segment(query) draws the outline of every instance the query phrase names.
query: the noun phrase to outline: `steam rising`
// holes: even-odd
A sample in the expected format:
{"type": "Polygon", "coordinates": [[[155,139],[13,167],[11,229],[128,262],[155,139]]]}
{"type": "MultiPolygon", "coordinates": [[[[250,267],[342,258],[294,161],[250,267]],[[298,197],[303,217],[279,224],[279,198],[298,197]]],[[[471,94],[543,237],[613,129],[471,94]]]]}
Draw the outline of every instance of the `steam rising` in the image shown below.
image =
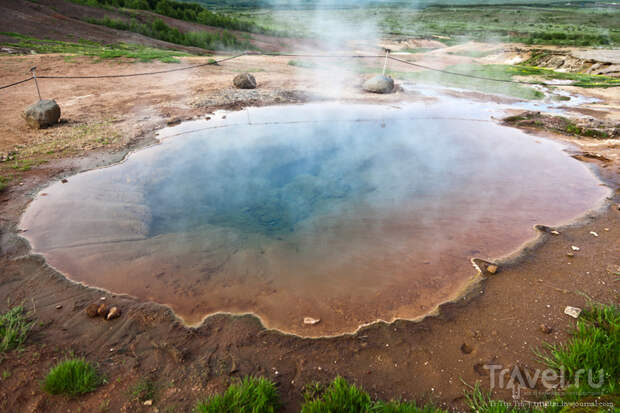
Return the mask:
{"type": "Polygon", "coordinates": [[[64,184],[54,184],[28,208],[21,224],[35,251],[44,254],[49,263],[75,280],[167,304],[189,324],[199,323],[206,315],[221,311],[257,314],[268,327],[310,336],[349,332],[376,319],[414,318],[428,313],[438,304],[458,296],[474,274],[468,261],[472,256],[489,258],[506,254],[534,235],[532,224],[556,225],[581,214],[608,193],[585,167],[561,151],[561,146],[486,122],[431,119],[439,114],[454,111],[464,116],[462,106],[425,109],[420,105],[394,107],[321,104],[252,109],[253,125],[247,125],[245,112],[232,113],[218,124],[196,122],[178,126],[172,133],[205,126],[204,130],[164,140],[162,144],[136,153],[120,165],[77,175],[64,184]],[[310,330],[301,321],[306,315],[322,321],[310,330]]]}

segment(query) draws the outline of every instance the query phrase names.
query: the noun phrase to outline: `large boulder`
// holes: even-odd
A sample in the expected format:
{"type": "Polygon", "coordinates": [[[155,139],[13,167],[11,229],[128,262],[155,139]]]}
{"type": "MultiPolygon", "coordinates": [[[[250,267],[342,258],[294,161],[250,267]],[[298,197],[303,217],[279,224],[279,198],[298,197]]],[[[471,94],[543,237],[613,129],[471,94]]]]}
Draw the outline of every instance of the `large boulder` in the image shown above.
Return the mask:
{"type": "Polygon", "coordinates": [[[241,73],[233,78],[233,83],[236,88],[243,89],[254,89],[258,86],[255,79],[254,76],[249,73],[241,73]]]}
{"type": "Polygon", "coordinates": [[[384,94],[387,93],[391,93],[394,89],[394,80],[390,77],[382,75],[377,75],[365,81],[363,85],[363,89],[368,92],[375,93],[380,93],[384,94]]]}
{"type": "Polygon", "coordinates": [[[53,100],[41,100],[26,108],[22,115],[29,126],[34,129],[46,128],[47,127],[58,123],[61,113],[59,105],[53,100]]]}

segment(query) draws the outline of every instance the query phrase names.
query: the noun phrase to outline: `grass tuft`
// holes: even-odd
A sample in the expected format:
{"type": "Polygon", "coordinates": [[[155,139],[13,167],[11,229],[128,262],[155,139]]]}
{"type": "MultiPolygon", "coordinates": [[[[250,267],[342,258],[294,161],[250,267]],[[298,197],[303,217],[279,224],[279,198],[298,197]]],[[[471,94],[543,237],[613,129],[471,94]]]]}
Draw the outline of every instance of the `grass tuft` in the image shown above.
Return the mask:
{"type": "Polygon", "coordinates": [[[348,383],[347,380],[341,377],[337,377],[321,395],[311,400],[307,400],[302,407],[301,413],[326,413],[335,412],[366,413],[372,406],[372,402],[368,393],[354,385],[348,383]]]}
{"type": "Polygon", "coordinates": [[[587,393],[601,393],[614,394],[620,390],[620,306],[595,304],[589,309],[583,312],[572,333],[572,337],[568,342],[546,346],[546,353],[538,352],[539,357],[546,365],[559,372],[563,370],[568,383],[574,383],[573,388],[568,392],[587,393]],[[603,371],[603,380],[602,387],[592,387],[587,378],[590,371],[593,377],[593,385],[598,386],[599,371],[603,371]]]}
{"type": "Polygon", "coordinates": [[[149,379],[142,379],[137,383],[133,386],[130,392],[130,396],[134,399],[140,402],[144,402],[148,400],[154,400],[156,395],[157,390],[157,386],[155,382],[149,379]]]}
{"type": "Polygon", "coordinates": [[[4,191],[8,186],[8,179],[2,176],[0,176],[0,193],[4,191]]]}
{"type": "Polygon", "coordinates": [[[238,383],[230,385],[224,394],[213,396],[203,401],[198,402],[194,410],[199,413],[273,413],[279,410],[280,404],[279,396],[274,383],[264,378],[246,377],[238,383]]]}
{"type": "Polygon", "coordinates": [[[24,310],[22,306],[15,306],[5,313],[0,315],[0,352],[4,352],[10,350],[21,347],[25,341],[34,322],[29,321],[24,313],[24,310]]]}
{"type": "Polygon", "coordinates": [[[75,358],[62,361],[52,368],[44,380],[43,389],[50,394],[63,394],[71,396],[75,396],[87,393],[93,391],[100,385],[102,381],[94,367],[83,358],[75,358]]]}
{"type": "Polygon", "coordinates": [[[349,384],[345,378],[337,377],[325,390],[319,384],[314,383],[306,387],[306,391],[304,397],[306,400],[302,407],[301,413],[332,413],[336,412],[359,413],[441,413],[445,411],[429,405],[422,408],[417,407],[415,403],[396,401],[392,401],[388,402],[380,401],[373,402],[369,394],[365,391],[355,385],[349,384]]]}
{"type": "Polygon", "coordinates": [[[384,402],[380,401],[376,402],[369,412],[376,413],[446,413],[446,411],[438,408],[431,405],[427,405],[421,408],[416,406],[416,404],[408,402],[393,401],[389,402],[384,402]]]}
{"type": "Polygon", "coordinates": [[[511,404],[502,400],[493,400],[490,393],[486,393],[480,388],[480,384],[476,383],[471,389],[471,391],[465,393],[466,401],[468,406],[472,412],[479,413],[505,413],[509,412],[518,413],[524,413],[531,412],[531,409],[515,407],[511,406],[511,404]]]}

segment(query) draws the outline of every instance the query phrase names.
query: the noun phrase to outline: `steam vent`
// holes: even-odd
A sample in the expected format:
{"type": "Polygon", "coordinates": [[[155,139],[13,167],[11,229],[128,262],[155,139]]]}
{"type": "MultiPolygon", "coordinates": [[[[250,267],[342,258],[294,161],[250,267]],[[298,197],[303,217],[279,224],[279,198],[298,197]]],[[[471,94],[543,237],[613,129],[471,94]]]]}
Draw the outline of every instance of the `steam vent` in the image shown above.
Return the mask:
{"type": "Polygon", "coordinates": [[[65,183],[54,183],[30,204],[20,225],[36,253],[44,254],[48,263],[75,281],[170,306],[188,325],[199,325],[205,317],[220,312],[256,314],[268,328],[310,337],[348,333],[376,320],[415,319],[427,315],[441,303],[459,298],[478,275],[469,260],[474,257],[489,259],[510,253],[535,236],[534,224],[557,225],[579,216],[602,200],[608,193],[587,167],[564,152],[563,145],[473,117],[476,104],[379,106],[323,103],[251,109],[251,126],[246,111],[228,113],[226,118],[188,122],[161,131],[162,143],[136,152],[118,165],[74,175],[65,183]]]}

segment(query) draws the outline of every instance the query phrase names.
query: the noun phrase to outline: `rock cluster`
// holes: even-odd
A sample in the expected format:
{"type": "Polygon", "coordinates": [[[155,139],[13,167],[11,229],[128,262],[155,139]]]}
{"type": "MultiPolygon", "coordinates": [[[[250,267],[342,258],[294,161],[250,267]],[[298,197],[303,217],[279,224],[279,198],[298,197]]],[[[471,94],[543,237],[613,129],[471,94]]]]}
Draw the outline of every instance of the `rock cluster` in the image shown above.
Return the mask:
{"type": "Polygon", "coordinates": [[[26,108],[22,115],[22,116],[30,127],[34,129],[41,129],[58,123],[61,113],[59,105],[53,100],[41,100],[26,108]]]}
{"type": "Polygon", "coordinates": [[[90,304],[86,307],[85,311],[88,317],[94,318],[99,316],[107,320],[111,320],[117,318],[121,316],[121,310],[116,306],[109,307],[104,303],[99,303],[95,302],[90,304]]]}

